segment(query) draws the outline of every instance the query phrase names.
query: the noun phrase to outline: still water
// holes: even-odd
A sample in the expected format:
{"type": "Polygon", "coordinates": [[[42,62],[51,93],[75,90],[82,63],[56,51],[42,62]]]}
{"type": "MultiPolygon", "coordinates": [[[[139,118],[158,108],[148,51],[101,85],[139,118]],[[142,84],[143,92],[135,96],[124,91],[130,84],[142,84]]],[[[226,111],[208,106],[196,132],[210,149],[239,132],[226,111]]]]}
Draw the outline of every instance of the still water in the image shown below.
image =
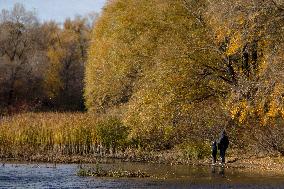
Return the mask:
{"type": "MultiPolygon", "coordinates": [[[[17,163],[7,163],[0,166],[0,188],[191,188],[195,189],[200,188],[204,189],[219,188],[284,188],[284,174],[275,174],[272,172],[264,172],[250,171],[238,169],[231,169],[227,168],[204,166],[205,167],[184,166],[180,165],[176,166],[136,163],[125,163],[112,162],[114,163],[102,164],[101,167],[105,169],[116,169],[120,168],[126,170],[141,170],[154,176],[150,178],[106,178],[80,177],[76,175],[80,165],[72,164],[57,164],[55,168],[52,164],[39,164],[17,163]]],[[[84,165],[88,167],[93,165],[84,165]]]]}

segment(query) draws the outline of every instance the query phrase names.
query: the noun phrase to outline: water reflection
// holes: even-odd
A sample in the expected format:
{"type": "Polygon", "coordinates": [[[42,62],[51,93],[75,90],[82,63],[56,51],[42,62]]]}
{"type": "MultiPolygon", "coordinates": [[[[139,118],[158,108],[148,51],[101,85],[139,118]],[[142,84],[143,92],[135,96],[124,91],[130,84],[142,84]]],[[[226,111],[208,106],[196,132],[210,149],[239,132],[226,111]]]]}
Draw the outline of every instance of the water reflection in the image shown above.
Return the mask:
{"type": "Polygon", "coordinates": [[[221,166],[219,170],[219,174],[221,177],[225,177],[225,166],[221,166]]]}
{"type": "Polygon", "coordinates": [[[224,178],[225,178],[225,166],[223,165],[219,166],[213,165],[211,167],[211,176],[214,177],[220,177],[220,176],[224,178]]]}
{"type": "Polygon", "coordinates": [[[211,166],[211,171],[212,175],[215,175],[216,171],[216,166],[214,165],[211,166]]]}

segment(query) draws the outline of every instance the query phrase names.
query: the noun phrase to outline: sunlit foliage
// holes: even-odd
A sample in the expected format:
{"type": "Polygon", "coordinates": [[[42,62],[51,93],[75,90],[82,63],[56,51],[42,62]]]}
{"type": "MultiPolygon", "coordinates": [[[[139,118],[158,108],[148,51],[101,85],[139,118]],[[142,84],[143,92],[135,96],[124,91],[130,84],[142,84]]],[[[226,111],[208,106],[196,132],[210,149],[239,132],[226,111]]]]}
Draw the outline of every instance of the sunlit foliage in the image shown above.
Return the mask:
{"type": "Polygon", "coordinates": [[[117,113],[131,130],[129,137],[137,141],[137,145],[144,145],[159,148],[167,148],[177,142],[181,142],[187,137],[193,138],[203,135],[209,138],[221,129],[227,127],[228,131],[235,125],[253,125],[260,126],[270,124],[276,119],[283,116],[283,75],[282,71],[283,57],[283,3],[279,1],[233,1],[157,0],[153,1],[116,0],[109,1],[93,30],[86,71],[85,84],[85,95],[86,105],[89,110],[101,114],[108,114],[117,113]]]}

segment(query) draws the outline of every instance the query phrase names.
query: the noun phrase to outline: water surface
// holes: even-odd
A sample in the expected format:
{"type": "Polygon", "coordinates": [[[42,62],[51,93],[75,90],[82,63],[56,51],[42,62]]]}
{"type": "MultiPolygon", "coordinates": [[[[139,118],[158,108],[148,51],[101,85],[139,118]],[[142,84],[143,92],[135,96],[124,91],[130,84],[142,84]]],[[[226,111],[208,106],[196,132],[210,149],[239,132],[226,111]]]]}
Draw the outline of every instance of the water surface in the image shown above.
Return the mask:
{"type": "MultiPolygon", "coordinates": [[[[227,168],[206,166],[202,167],[175,165],[177,166],[151,164],[118,162],[114,162],[109,164],[101,164],[100,166],[105,169],[142,170],[153,176],[150,178],[108,178],[81,177],[77,176],[76,174],[80,166],[75,164],[57,164],[55,168],[53,164],[38,164],[16,163],[7,163],[0,167],[0,188],[194,188],[203,188],[207,189],[212,188],[284,188],[284,175],[278,174],[271,172],[261,172],[227,168]]],[[[83,165],[86,167],[96,166],[94,165],[83,165]]]]}

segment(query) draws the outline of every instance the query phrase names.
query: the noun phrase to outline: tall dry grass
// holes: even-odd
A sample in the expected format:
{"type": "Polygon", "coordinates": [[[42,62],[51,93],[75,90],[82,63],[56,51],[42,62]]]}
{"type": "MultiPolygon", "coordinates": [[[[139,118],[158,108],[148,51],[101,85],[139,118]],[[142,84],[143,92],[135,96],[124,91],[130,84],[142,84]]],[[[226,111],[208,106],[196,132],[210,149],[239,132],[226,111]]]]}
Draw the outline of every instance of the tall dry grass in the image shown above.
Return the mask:
{"type": "Polygon", "coordinates": [[[100,153],[104,141],[108,141],[104,138],[110,136],[100,136],[99,133],[98,125],[101,126],[105,122],[101,122],[92,115],[85,113],[44,113],[27,113],[4,117],[0,118],[0,156],[7,158],[11,157],[16,158],[22,157],[26,159],[33,155],[57,156],[62,155],[83,155],[100,153]]]}
{"type": "MultiPolygon", "coordinates": [[[[113,155],[121,157],[129,155],[130,158],[137,160],[142,158],[146,160],[152,158],[151,153],[144,149],[139,148],[135,142],[129,136],[129,128],[125,127],[119,118],[113,117],[104,117],[98,118],[94,115],[87,113],[68,113],[45,112],[41,113],[24,113],[11,116],[5,116],[0,118],[0,158],[16,158],[20,160],[55,161],[71,161],[65,159],[74,156],[81,158],[86,155],[97,156],[106,156],[113,155]],[[114,153],[118,150],[124,153],[114,153]]],[[[201,148],[194,142],[182,145],[176,147],[185,155],[184,159],[193,158],[200,158],[204,156],[208,156],[208,147],[210,151],[210,145],[201,143],[207,147],[201,148]]],[[[157,157],[153,156],[154,160],[157,157]]]]}

